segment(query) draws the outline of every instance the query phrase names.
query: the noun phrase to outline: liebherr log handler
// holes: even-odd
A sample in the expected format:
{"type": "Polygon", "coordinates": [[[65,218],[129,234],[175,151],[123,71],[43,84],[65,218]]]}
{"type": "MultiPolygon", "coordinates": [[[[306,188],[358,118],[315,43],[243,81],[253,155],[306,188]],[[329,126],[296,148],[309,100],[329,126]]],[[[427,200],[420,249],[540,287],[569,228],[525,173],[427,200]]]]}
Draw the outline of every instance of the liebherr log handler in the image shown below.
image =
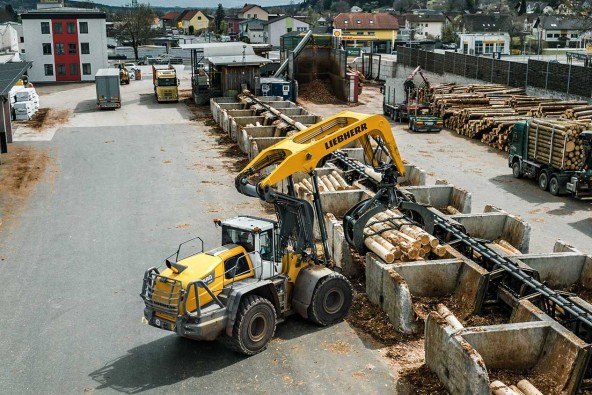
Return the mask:
{"type": "Polygon", "coordinates": [[[273,336],[276,325],[291,314],[296,313],[320,325],[330,325],[340,321],[347,315],[352,302],[352,287],[345,277],[329,268],[330,257],[315,169],[330,157],[331,153],[356,140],[360,140],[367,162],[383,174],[383,188],[370,201],[363,201],[350,210],[346,227],[349,241],[363,249],[363,229],[368,218],[376,212],[385,209],[383,202],[390,207],[399,198],[394,187],[398,175],[404,175],[405,170],[388,121],[381,115],[366,115],[345,111],[301,131],[262,151],[235,178],[235,187],[241,193],[274,204],[278,220],[242,216],[215,222],[222,230],[222,245],[206,252],[202,251],[179,261],[179,250],[164,261],[166,267],[161,273],[156,267],[145,271],[141,296],[145,303],[144,317],[148,324],[195,340],[212,340],[219,338],[231,349],[247,355],[252,355],[264,350],[273,336]],[[296,197],[292,177],[297,171],[309,174],[312,180],[315,209],[306,201],[296,197]],[[324,253],[321,258],[317,253],[313,232],[316,211],[324,253]],[[273,186],[287,178],[288,193],[279,193],[273,186]]]}

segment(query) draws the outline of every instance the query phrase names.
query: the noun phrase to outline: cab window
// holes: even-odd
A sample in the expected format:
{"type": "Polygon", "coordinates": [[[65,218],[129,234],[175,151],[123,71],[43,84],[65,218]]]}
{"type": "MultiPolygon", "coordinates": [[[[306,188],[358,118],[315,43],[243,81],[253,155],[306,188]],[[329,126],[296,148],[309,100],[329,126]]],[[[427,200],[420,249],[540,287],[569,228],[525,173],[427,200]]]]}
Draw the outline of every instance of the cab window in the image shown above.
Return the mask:
{"type": "Polygon", "coordinates": [[[260,252],[262,260],[272,260],[273,254],[272,231],[270,230],[265,232],[260,233],[260,241],[261,247],[260,252]]]}
{"type": "Polygon", "coordinates": [[[248,273],[250,270],[245,254],[241,254],[236,256],[229,258],[224,262],[225,276],[226,279],[233,279],[234,277],[238,277],[248,273]]]}
{"type": "Polygon", "coordinates": [[[223,229],[222,240],[222,244],[236,244],[241,246],[247,250],[247,252],[254,252],[254,241],[252,232],[227,227],[223,229]]]}

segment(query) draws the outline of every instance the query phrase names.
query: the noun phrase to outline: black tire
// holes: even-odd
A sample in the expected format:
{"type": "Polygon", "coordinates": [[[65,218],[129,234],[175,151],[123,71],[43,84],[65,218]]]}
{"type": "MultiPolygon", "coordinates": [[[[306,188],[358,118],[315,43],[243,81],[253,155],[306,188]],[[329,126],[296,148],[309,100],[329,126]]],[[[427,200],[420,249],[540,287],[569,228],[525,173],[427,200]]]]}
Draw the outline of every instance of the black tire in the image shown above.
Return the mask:
{"type": "Polygon", "coordinates": [[[555,196],[559,195],[560,187],[557,177],[553,176],[552,176],[549,181],[549,191],[551,194],[555,196]]]}
{"type": "Polygon", "coordinates": [[[342,275],[338,273],[333,273],[319,280],[316,286],[313,295],[311,304],[308,310],[309,319],[319,325],[325,326],[334,324],[344,319],[348,313],[352,303],[353,295],[352,287],[348,280],[342,275]]]}
{"type": "Polygon", "coordinates": [[[538,178],[538,184],[540,189],[544,191],[548,190],[549,186],[549,176],[547,172],[545,171],[541,171],[538,178]]]}
{"type": "Polygon", "coordinates": [[[520,162],[518,161],[514,161],[514,162],[512,165],[513,177],[516,178],[522,178],[520,162]]]}
{"type": "Polygon", "coordinates": [[[264,298],[257,295],[248,295],[242,298],[234,325],[231,337],[225,337],[224,344],[230,349],[236,352],[247,355],[254,355],[266,349],[275,332],[276,326],[276,314],[275,309],[271,302],[264,298]]]}
{"type": "Polygon", "coordinates": [[[412,122],[410,121],[408,121],[408,130],[413,131],[413,129],[412,122]]]}

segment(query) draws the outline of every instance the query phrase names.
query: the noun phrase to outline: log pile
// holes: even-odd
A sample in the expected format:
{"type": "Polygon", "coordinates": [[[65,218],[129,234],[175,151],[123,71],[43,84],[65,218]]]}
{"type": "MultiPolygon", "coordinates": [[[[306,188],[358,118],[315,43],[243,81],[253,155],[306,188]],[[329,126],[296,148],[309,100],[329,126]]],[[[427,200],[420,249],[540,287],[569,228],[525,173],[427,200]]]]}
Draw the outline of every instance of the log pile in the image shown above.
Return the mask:
{"type": "MultiPolygon", "coordinates": [[[[356,187],[349,185],[341,175],[336,171],[332,171],[330,174],[321,176],[317,178],[319,192],[330,192],[354,189],[356,189],[356,187]]],[[[295,191],[298,196],[304,197],[313,193],[313,186],[310,178],[305,178],[300,182],[294,183],[295,191]]]]}
{"type": "Polygon", "coordinates": [[[513,95],[505,101],[505,104],[513,108],[515,112],[526,115],[527,114],[532,114],[532,110],[540,105],[544,103],[556,102],[560,101],[557,99],[542,97],[522,95],[513,95]]]}
{"type": "Polygon", "coordinates": [[[559,169],[564,170],[577,170],[582,167],[584,158],[584,152],[581,139],[578,135],[588,128],[590,124],[585,121],[560,119],[533,119],[529,124],[528,159],[532,160],[535,159],[540,162],[550,164],[559,169]]]}
{"type": "Polygon", "coordinates": [[[568,119],[587,120],[592,120],[592,105],[585,105],[583,106],[578,106],[567,109],[565,111],[564,117],[568,119]]]}
{"type": "Polygon", "coordinates": [[[444,246],[440,245],[438,239],[424,231],[423,229],[408,222],[398,210],[388,210],[374,216],[369,220],[368,225],[364,231],[366,237],[365,242],[366,247],[377,255],[386,263],[403,262],[426,259],[430,257],[436,259],[441,258],[446,256],[447,252],[444,246]]]}
{"type": "Polygon", "coordinates": [[[559,117],[565,114],[566,110],[582,106],[589,104],[584,101],[552,101],[550,102],[546,102],[540,103],[537,107],[532,109],[529,115],[536,117],[559,117]]]}

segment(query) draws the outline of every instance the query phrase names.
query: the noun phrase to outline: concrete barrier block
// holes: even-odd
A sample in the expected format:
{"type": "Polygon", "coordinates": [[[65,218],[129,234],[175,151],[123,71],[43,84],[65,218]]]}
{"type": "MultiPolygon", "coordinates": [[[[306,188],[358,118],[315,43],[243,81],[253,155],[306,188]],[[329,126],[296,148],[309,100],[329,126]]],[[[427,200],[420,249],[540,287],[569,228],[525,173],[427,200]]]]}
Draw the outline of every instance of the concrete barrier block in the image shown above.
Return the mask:
{"type": "Polygon", "coordinates": [[[557,239],[555,243],[553,248],[553,252],[575,252],[579,253],[580,251],[573,246],[564,241],[560,239],[557,239]]]}
{"type": "Polygon", "coordinates": [[[583,269],[588,257],[580,253],[567,252],[565,253],[532,254],[517,256],[509,259],[516,262],[521,262],[538,272],[540,276],[540,280],[546,283],[553,288],[565,288],[573,284],[579,283],[582,275],[583,269]]]}
{"type": "Polygon", "coordinates": [[[458,285],[458,278],[464,261],[457,259],[444,259],[442,260],[408,262],[400,264],[396,264],[393,269],[403,278],[412,295],[418,297],[442,297],[452,295],[458,285]]]}
{"type": "Polygon", "coordinates": [[[398,332],[410,334],[423,329],[423,326],[417,325],[417,317],[414,311],[411,293],[404,279],[393,269],[393,268],[389,268],[383,275],[383,284],[382,288],[383,292],[382,303],[381,307],[388,317],[390,321],[398,332]]]}
{"type": "Polygon", "coordinates": [[[345,238],[342,222],[338,221],[333,228],[333,247],[335,262],[339,262],[342,273],[346,276],[357,276],[361,274],[363,270],[353,259],[349,245],[345,238]]]}
{"type": "Polygon", "coordinates": [[[456,330],[451,327],[437,312],[431,312],[426,320],[425,333],[425,363],[437,376],[451,394],[489,394],[489,379],[486,367],[479,353],[467,342],[460,337],[455,335],[456,330]]]}
{"type": "Polygon", "coordinates": [[[393,267],[393,264],[387,264],[382,261],[374,253],[368,253],[366,256],[366,265],[365,269],[366,281],[366,291],[369,301],[377,306],[382,306],[383,298],[383,294],[384,276],[387,270],[393,267]]]}
{"type": "Polygon", "coordinates": [[[445,184],[447,185],[412,186],[402,187],[407,191],[413,194],[417,202],[430,205],[444,212],[449,205],[455,208],[461,213],[470,213],[471,209],[471,194],[452,185],[445,184]]]}
{"type": "Polygon", "coordinates": [[[550,326],[549,322],[535,322],[506,324],[502,325],[482,326],[475,329],[470,328],[463,331],[461,336],[481,355],[488,369],[498,369],[529,370],[537,364],[542,349],[546,341],[550,326]]]}

